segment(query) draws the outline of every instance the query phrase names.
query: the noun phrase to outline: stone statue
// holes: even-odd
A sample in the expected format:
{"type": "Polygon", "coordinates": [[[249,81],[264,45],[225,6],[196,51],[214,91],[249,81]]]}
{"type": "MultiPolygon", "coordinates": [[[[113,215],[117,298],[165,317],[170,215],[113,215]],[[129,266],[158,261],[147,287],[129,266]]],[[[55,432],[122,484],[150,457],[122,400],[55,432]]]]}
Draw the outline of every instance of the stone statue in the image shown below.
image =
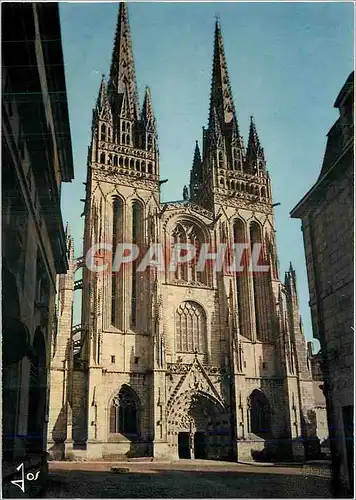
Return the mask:
{"type": "Polygon", "coordinates": [[[183,199],[184,201],[188,201],[189,197],[189,194],[187,186],[184,186],[183,191],[183,199]]]}

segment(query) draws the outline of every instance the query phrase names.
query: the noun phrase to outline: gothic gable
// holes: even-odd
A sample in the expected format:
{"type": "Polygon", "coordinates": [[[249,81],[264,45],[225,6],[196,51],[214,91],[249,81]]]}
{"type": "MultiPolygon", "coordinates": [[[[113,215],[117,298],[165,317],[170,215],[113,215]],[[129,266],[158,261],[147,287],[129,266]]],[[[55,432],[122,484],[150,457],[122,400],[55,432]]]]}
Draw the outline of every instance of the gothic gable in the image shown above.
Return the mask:
{"type": "Polygon", "coordinates": [[[169,411],[181,397],[185,393],[191,393],[189,394],[198,393],[203,394],[211,398],[220,404],[223,409],[226,409],[226,404],[224,400],[204,368],[196,356],[191,365],[185,365],[177,363],[170,366],[170,370],[171,374],[180,374],[181,376],[176,384],[172,384],[168,399],[167,410],[169,411]]]}

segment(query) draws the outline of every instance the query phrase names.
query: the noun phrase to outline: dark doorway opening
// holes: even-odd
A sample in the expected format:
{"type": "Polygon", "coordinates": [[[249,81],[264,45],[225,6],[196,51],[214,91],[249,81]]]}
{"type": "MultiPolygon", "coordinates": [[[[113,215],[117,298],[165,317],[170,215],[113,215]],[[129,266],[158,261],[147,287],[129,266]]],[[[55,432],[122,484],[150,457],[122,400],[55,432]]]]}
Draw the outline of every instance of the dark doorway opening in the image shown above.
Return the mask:
{"type": "Polygon", "coordinates": [[[194,436],[194,455],[196,459],[204,459],[206,458],[205,445],[205,436],[204,432],[196,432],[194,436]]]}
{"type": "Polygon", "coordinates": [[[184,459],[189,459],[191,458],[189,441],[189,433],[187,432],[180,432],[178,435],[178,452],[179,458],[184,459]]]}

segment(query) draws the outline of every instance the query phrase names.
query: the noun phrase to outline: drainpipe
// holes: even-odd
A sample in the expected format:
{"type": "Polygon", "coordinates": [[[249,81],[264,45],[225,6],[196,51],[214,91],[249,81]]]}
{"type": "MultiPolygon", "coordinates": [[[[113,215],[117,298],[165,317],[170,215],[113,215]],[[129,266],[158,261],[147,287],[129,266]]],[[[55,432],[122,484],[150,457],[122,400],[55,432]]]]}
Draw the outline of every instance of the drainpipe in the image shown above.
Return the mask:
{"type": "Polygon", "coordinates": [[[339,478],[340,468],[340,460],[336,444],[336,435],[333,422],[333,413],[332,384],[329,383],[330,379],[330,373],[325,338],[325,326],[322,307],[320,284],[319,284],[317,264],[315,258],[316,256],[314,235],[312,227],[312,221],[310,213],[307,218],[311,248],[311,269],[314,283],[315,295],[315,305],[317,321],[318,337],[321,347],[322,368],[324,387],[324,393],[326,401],[326,408],[329,432],[329,439],[331,455],[332,477],[332,482],[333,496],[338,497],[340,486],[339,478]]]}

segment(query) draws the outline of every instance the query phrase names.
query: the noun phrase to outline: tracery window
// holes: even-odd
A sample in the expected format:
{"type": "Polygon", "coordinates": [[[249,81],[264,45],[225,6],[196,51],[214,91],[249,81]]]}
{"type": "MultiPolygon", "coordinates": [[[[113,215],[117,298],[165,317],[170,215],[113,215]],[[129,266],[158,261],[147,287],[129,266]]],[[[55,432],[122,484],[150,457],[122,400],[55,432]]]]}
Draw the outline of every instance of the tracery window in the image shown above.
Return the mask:
{"type": "Polygon", "coordinates": [[[205,311],[203,309],[199,304],[191,301],[185,301],[180,305],[176,311],[176,346],[177,352],[189,352],[206,353],[207,347],[207,336],[206,331],[207,327],[205,311]]]}
{"type": "MultiPolygon", "coordinates": [[[[172,234],[173,240],[174,245],[185,244],[187,241],[186,234],[184,229],[182,225],[181,224],[177,224],[172,234]]],[[[179,280],[183,280],[187,281],[188,277],[187,269],[187,265],[185,264],[178,264],[174,273],[174,277],[179,280]]]]}
{"type": "MultiPolygon", "coordinates": [[[[121,269],[120,272],[116,271],[112,273],[112,300],[111,319],[111,323],[118,328],[122,326],[123,315],[122,312],[122,300],[121,300],[123,288],[123,275],[121,269]]],[[[123,204],[120,198],[114,197],[112,208],[113,212],[113,221],[112,232],[113,230],[112,243],[113,247],[115,250],[118,243],[122,242],[123,236],[123,204]]],[[[113,264],[114,262],[115,252],[113,252],[113,264]]]]}
{"type": "MultiPolygon", "coordinates": [[[[251,338],[249,314],[249,307],[245,297],[248,297],[249,291],[248,277],[247,274],[248,260],[246,251],[244,251],[240,259],[240,261],[235,264],[241,266],[242,270],[236,272],[237,305],[238,311],[238,321],[240,334],[247,338],[251,338]]],[[[245,224],[243,220],[236,218],[233,225],[234,244],[244,244],[246,240],[245,235],[245,224]]]]}
{"type": "MultiPolygon", "coordinates": [[[[253,286],[255,310],[256,336],[258,340],[266,340],[267,333],[266,318],[266,308],[264,288],[264,274],[257,272],[253,272],[253,286]]],[[[251,254],[255,244],[261,244],[262,240],[262,232],[260,226],[255,222],[251,222],[250,227],[250,232],[251,254]]],[[[260,255],[257,264],[262,265],[262,255],[260,255]]],[[[261,253],[265,250],[261,247],[261,253]]]]}
{"type": "MultiPolygon", "coordinates": [[[[142,243],[143,233],[143,221],[144,215],[142,203],[136,200],[132,204],[132,240],[133,244],[139,245],[142,243]]],[[[137,261],[132,261],[132,273],[131,280],[132,284],[131,305],[131,324],[133,327],[136,326],[137,320],[137,296],[139,292],[137,282],[137,261]]]]}
{"type": "Polygon", "coordinates": [[[270,406],[267,398],[261,391],[256,389],[251,393],[248,403],[249,417],[248,421],[249,427],[249,432],[257,435],[261,437],[268,437],[271,433],[271,419],[270,406]]]}
{"type": "Polygon", "coordinates": [[[198,271],[197,268],[200,247],[204,239],[199,227],[188,221],[182,221],[177,223],[171,234],[172,251],[177,251],[178,245],[182,245],[181,255],[189,249],[191,245],[195,247],[195,257],[188,262],[178,263],[172,276],[175,280],[207,284],[208,275],[207,268],[207,263],[202,271],[198,271]]]}
{"type": "Polygon", "coordinates": [[[127,387],[123,387],[119,392],[118,396],[113,399],[110,409],[110,433],[116,433],[132,435],[137,435],[139,432],[139,417],[138,398],[134,391],[127,387]]]}

